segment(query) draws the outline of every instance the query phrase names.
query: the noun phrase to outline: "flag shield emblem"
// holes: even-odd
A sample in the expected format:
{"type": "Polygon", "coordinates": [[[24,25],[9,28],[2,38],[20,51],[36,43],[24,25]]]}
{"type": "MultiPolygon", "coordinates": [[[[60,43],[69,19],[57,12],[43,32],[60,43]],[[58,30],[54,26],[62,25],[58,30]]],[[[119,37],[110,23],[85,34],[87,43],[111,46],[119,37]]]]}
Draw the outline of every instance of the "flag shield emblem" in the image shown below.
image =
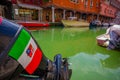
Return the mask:
{"type": "Polygon", "coordinates": [[[32,56],[34,49],[31,44],[30,44],[27,50],[26,51],[26,52],[29,57],[33,57],[32,56]]]}

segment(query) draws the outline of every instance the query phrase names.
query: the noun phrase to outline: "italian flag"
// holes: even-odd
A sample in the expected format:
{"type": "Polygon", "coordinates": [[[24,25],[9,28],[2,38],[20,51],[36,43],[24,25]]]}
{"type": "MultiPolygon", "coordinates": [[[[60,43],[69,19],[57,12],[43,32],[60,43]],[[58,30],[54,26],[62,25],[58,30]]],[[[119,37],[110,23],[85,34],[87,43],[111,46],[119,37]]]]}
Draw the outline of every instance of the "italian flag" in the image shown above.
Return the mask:
{"type": "Polygon", "coordinates": [[[32,74],[36,69],[39,65],[41,61],[42,57],[42,51],[40,49],[36,44],[31,36],[26,30],[22,29],[18,37],[14,43],[11,49],[10,50],[8,55],[10,56],[19,62],[26,71],[30,74],[32,74]]]}

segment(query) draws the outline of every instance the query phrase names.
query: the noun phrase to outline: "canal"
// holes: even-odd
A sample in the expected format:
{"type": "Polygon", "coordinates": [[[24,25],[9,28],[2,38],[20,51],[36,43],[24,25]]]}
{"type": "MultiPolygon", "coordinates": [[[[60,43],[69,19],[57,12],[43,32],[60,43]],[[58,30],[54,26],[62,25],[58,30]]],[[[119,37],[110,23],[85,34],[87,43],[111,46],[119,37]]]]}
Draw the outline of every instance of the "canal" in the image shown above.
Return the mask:
{"type": "Polygon", "coordinates": [[[54,56],[59,53],[62,54],[62,57],[66,57],[69,59],[69,63],[71,63],[71,65],[69,66],[72,70],[73,73],[72,74],[71,80],[120,80],[120,52],[115,50],[108,50],[104,47],[98,46],[96,40],[96,36],[105,33],[105,30],[93,30],[91,31],[87,29],[79,28],[52,28],[48,29],[44,29],[37,31],[32,31],[32,34],[40,46],[43,51],[43,52],[49,59],[53,59],[54,56]]]}

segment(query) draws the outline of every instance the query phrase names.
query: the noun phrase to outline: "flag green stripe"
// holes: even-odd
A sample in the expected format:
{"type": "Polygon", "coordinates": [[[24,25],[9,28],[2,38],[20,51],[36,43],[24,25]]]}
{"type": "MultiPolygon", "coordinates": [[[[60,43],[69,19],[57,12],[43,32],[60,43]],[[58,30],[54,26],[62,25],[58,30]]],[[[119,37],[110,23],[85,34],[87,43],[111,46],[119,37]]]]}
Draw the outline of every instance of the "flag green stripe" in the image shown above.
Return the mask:
{"type": "Polygon", "coordinates": [[[18,59],[23,52],[27,45],[30,39],[30,36],[28,32],[26,32],[23,28],[19,35],[17,39],[11,49],[9,53],[9,56],[13,57],[14,59],[18,60],[18,59]]]}

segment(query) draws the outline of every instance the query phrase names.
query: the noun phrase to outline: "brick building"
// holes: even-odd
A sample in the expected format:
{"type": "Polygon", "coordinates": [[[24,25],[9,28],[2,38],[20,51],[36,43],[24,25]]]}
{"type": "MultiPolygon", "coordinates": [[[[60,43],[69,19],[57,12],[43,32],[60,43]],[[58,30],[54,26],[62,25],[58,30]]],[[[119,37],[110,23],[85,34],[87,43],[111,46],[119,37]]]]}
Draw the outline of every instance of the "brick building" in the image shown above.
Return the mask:
{"type": "MultiPolygon", "coordinates": [[[[8,0],[12,2],[12,8],[11,12],[13,13],[12,18],[12,19],[16,20],[29,21],[42,21],[55,22],[59,22],[63,19],[68,19],[75,18],[77,20],[87,20],[89,22],[94,19],[104,20],[108,22],[108,21],[113,19],[115,18],[116,10],[117,12],[116,7],[113,6],[111,2],[112,1],[114,1],[115,2],[116,0],[85,0],[8,0]]],[[[1,7],[3,6],[0,6],[0,10],[2,10],[1,7]]],[[[118,3],[117,5],[119,5],[118,3]]]]}
{"type": "Polygon", "coordinates": [[[62,19],[69,19],[69,17],[76,17],[77,19],[78,20],[83,19],[89,21],[94,18],[98,18],[100,4],[100,0],[49,0],[46,2],[43,0],[42,6],[43,8],[43,20],[46,20],[52,22],[56,22],[61,20],[62,19]]]}
{"type": "Polygon", "coordinates": [[[117,11],[117,9],[110,4],[110,0],[101,0],[100,7],[100,20],[106,22],[111,22],[111,20],[115,18],[115,15],[117,11]]]}
{"type": "Polygon", "coordinates": [[[117,9],[115,17],[113,20],[114,23],[120,24],[120,7],[119,3],[120,5],[120,0],[110,0],[110,5],[117,9]]]}

